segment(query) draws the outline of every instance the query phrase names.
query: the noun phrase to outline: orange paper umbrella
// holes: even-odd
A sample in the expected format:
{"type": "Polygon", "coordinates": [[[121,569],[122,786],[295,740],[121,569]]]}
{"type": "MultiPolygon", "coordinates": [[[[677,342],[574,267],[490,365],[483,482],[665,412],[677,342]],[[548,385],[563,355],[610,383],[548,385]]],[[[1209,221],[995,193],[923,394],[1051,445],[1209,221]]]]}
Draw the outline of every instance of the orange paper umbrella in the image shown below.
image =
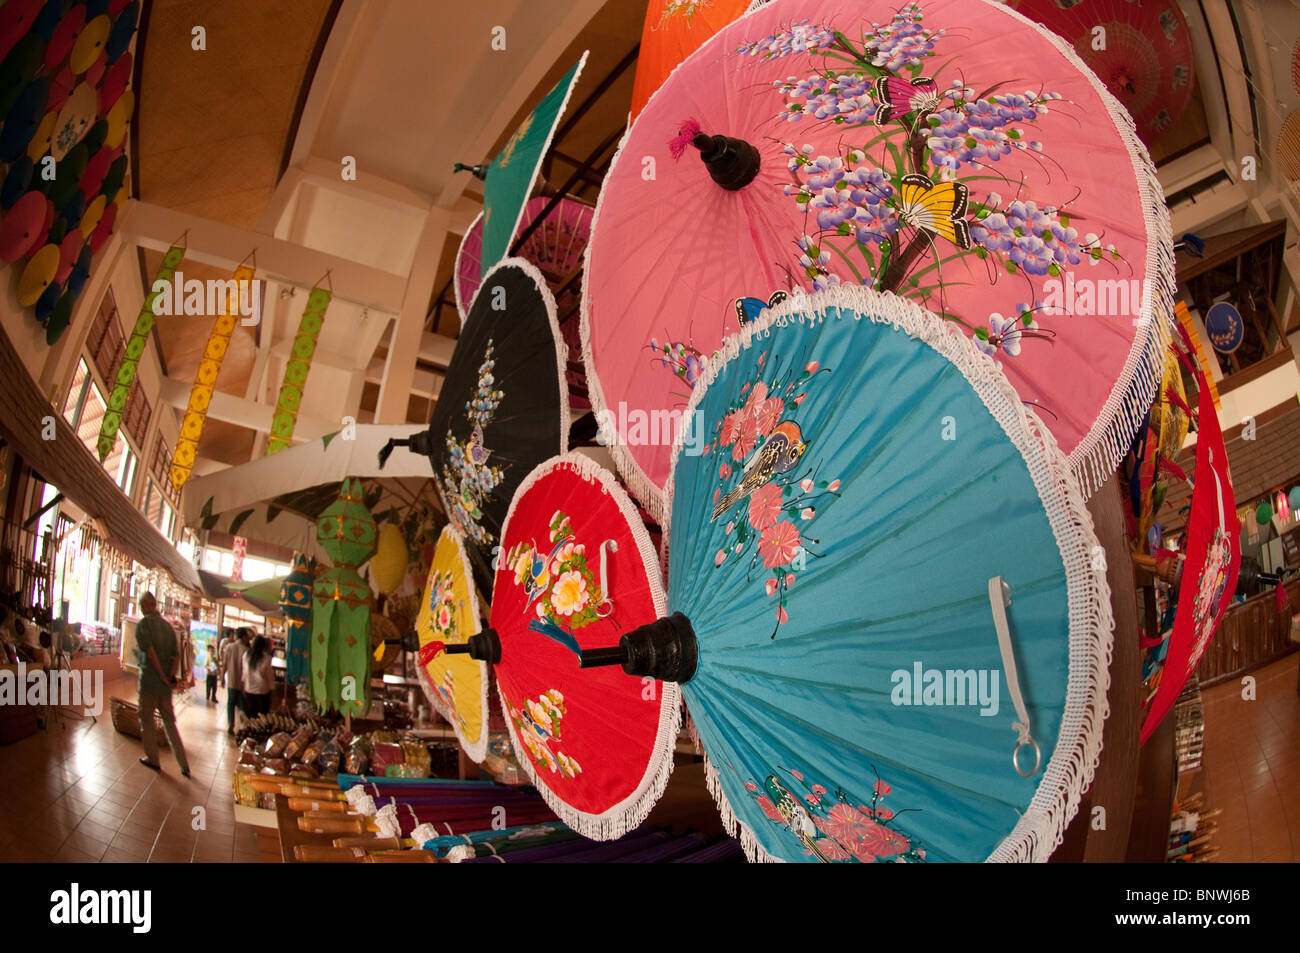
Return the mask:
{"type": "Polygon", "coordinates": [[[651,0],[648,7],[640,45],[630,113],[634,120],[650,98],[677,66],[719,30],[743,14],[750,5],[750,0],[651,0]]]}

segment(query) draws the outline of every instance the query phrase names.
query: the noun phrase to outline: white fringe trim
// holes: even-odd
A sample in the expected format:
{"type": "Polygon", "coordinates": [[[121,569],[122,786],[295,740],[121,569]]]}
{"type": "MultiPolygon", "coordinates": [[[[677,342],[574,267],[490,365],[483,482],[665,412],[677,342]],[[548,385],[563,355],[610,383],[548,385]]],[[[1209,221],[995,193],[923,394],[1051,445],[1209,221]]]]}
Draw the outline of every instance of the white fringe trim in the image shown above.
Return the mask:
{"type": "Polygon", "coordinates": [[[364,781],[347,789],[344,793],[348,804],[355,808],[363,799],[372,800],[366,791],[364,781]]]}
{"type": "MultiPolygon", "coordinates": [[[[478,666],[480,690],[478,702],[480,715],[480,733],[477,741],[472,741],[465,736],[459,726],[454,712],[446,705],[433,685],[425,666],[417,663],[416,667],[423,692],[433,708],[450,724],[463,750],[474,763],[482,763],[488,751],[489,719],[488,685],[489,675],[486,663],[479,661],[478,666]]],[[[460,568],[469,592],[469,610],[472,619],[473,631],[470,635],[478,635],[481,630],[481,610],[476,586],[463,538],[450,522],[442,530],[437,546],[441,547],[445,541],[455,546],[459,559],[460,568]]]]}
{"type": "MultiPolygon", "coordinates": [[[[582,812],[569,805],[547,785],[517,736],[498,678],[498,696],[518,763],[549,806],[566,825],[580,834],[594,840],[614,840],[637,828],[646,818],[665,790],[674,765],[674,748],[681,724],[681,690],[677,683],[662,681],[658,728],[649,763],[641,780],[628,797],[599,815],[582,812]]],[[[578,453],[569,453],[544,462],[531,472],[516,491],[502,531],[502,546],[507,537],[510,520],[520,502],[535,483],[552,472],[563,469],[573,471],[588,482],[596,482],[616,503],[634,538],[651,593],[657,618],[667,615],[666,598],[653,546],[634,506],[614,476],[590,458],[578,453]]]]}
{"type": "Polygon", "coordinates": [[[460,279],[460,266],[466,243],[473,234],[477,232],[480,244],[480,272],[481,274],[481,244],[482,240],[481,231],[483,214],[480,210],[468,228],[459,245],[453,267],[454,268],[452,285],[456,306],[460,317],[462,332],[466,325],[474,298],[482,284],[482,278],[480,274],[479,283],[475,288],[468,301],[465,300],[460,279]]]}
{"type": "Polygon", "coordinates": [[[450,848],[445,858],[451,863],[461,863],[476,857],[476,852],[475,847],[471,845],[458,845],[450,848]]]}
{"type": "Polygon", "coordinates": [[[1138,314],[1135,338],[1125,365],[1090,430],[1069,453],[1069,464],[1087,499],[1113,475],[1155,398],[1162,374],[1163,358],[1172,338],[1177,281],[1171,219],[1156,169],[1129,113],[1066,41],[1018,11],[991,0],[984,0],[1044,37],[1089,82],[1103,104],[1130,156],[1147,235],[1142,304],[1138,314]]]}
{"type": "MultiPolygon", "coordinates": [[[[717,359],[709,362],[702,381],[697,385],[684,414],[691,416],[726,365],[760,338],[765,342],[777,328],[798,323],[815,324],[825,320],[824,309],[835,308],[855,312],[855,319],[893,327],[937,351],[960,371],[1024,459],[1054,533],[1066,575],[1069,611],[1069,670],[1066,700],[1056,745],[1025,815],[987,859],[994,861],[1046,861],[1061,842],[1066,827],[1077,811],[1082,794],[1091,784],[1101,751],[1103,723],[1109,712],[1107,697],[1114,623],[1106,574],[1093,571],[1093,554],[1099,547],[1084,495],[1049,430],[1022,401],[995,363],[955,326],[932,315],[910,301],[861,286],[840,285],[816,294],[794,295],[724,342],[717,359]]],[[[737,820],[711,765],[706,768],[710,788],[728,831],[739,838],[751,862],[772,860],[749,828],[737,820]]],[[[680,438],[674,445],[664,499],[671,513],[677,463],[683,444],[680,438]]],[[[666,552],[671,529],[670,522],[663,525],[666,552]]]]}
{"type": "Polygon", "coordinates": [[[368,795],[364,795],[352,801],[351,805],[356,812],[369,817],[375,816],[378,812],[378,808],[374,799],[368,795]]]}
{"type": "MultiPolygon", "coordinates": [[[[1018,12],[994,0],[984,0],[1044,36],[1089,83],[1100,98],[1130,154],[1147,234],[1146,268],[1143,295],[1134,342],[1124,366],[1093,425],[1069,454],[1069,467],[1079,481],[1085,500],[1109,479],[1125,454],[1153,401],[1159,385],[1164,354],[1172,338],[1176,282],[1171,219],[1155,167],[1130,115],[1065,40],[1018,12]]],[[[596,414],[609,408],[592,353],[590,318],[590,256],[598,241],[600,212],[609,190],[603,188],[599,195],[584,256],[583,289],[580,313],[580,333],[590,402],[596,414]]],[[[629,449],[616,441],[611,448],[618,469],[629,489],[662,526],[667,521],[667,494],[651,480],[629,449]]],[[[770,0],[756,0],[743,14],[708,40],[670,73],[643,106],[642,115],[682,67],[733,25],[762,11],[770,0]]],[[[635,122],[624,134],[604,180],[608,183],[635,128],[635,122]]]]}
{"type": "Polygon", "coordinates": [[[378,810],[375,820],[381,834],[390,837],[401,837],[400,822],[397,815],[397,808],[395,804],[391,803],[378,810]]]}
{"type": "Polygon", "coordinates": [[[415,827],[412,831],[410,837],[417,845],[417,849],[422,848],[424,844],[428,841],[436,838],[440,835],[436,827],[432,823],[425,822],[415,827]]]}

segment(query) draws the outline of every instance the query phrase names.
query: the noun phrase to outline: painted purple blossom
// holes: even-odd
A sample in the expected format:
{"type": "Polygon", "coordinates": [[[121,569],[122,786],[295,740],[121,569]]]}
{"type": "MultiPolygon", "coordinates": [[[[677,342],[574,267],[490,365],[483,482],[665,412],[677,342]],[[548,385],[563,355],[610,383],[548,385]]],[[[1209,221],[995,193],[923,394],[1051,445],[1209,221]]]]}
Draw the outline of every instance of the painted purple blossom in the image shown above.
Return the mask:
{"type": "Polygon", "coordinates": [[[930,30],[921,24],[922,12],[919,4],[910,3],[897,12],[888,24],[873,24],[874,33],[864,39],[865,52],[872,56],[872,65],[894,72],[919,65],[922,59],[933,54],[936,41],[945,34],[945,30],[930,30]]]}
{"type": "Polygon", "coordinates": [[[789,29],[737,47],[734,52],[754,56],[761,56],[765,59],[774,59],[826,48],[832,45],[835,39],[834,32],[829,28],[819,25],[813,25],[806,19],[793,24],[789,29]]]}
{"type": "Polygon", "coordinates": [[[803,80],[793,77],[774,83],[787,97],[784,116],[788,121],[797,122],[807,115],[819,120],[852,125],[864,124],[874,118],[878,106],[871,94],[871,80],[867,77],[850,74],[840,74],[833,79],[817,74],[803,80]]]}
{"type": "Polygon", "coordinates": [[[1023,325],[1022,320],[1017,316],[1023,311],[1024,305],[1018,305],[1016,315],[1005,317],[999,313],[992,313],[989,318],[989,326],[985,335],[976,334],[974,341],[977,348],[986,354],[994,357],[1000,351],[1010,357],[1019,356],[1025,332],[1037,330],[1039,325],[1032,318],[1028,326],[1023,325]]]}

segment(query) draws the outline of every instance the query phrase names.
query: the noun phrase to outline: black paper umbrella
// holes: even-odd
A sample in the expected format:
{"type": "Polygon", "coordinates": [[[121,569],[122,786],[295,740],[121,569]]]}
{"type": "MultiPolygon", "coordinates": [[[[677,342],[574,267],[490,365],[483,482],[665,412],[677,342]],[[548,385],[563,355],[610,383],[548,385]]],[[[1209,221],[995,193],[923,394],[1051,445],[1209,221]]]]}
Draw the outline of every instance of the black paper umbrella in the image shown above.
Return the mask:
{"type": "Polygon", "coordinates": [[[556,320],[554,299],[540,271],[520,258],[504,258],[483,277],[452,356],[428,429],[403,441],[391,441],[380,454],[381,465],[396,444],[429,457],[446,514],[464,538],[481,588],[490,591],[494,549],[500,545],[500,533],[511,499],[522,480],[541,462],[566,451],[570,419],[565,378],[567,351],[556,320]]]}

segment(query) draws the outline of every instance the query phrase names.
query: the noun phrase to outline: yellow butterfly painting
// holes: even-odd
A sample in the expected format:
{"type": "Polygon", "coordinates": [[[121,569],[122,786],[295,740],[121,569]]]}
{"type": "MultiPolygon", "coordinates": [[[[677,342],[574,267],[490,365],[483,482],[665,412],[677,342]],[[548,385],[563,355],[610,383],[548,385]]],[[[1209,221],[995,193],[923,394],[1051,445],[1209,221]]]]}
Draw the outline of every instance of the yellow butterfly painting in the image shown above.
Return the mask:
{"type": "Polygon", "coordinates": [[[929,177],[921,174],[909,174],[902,177],[900,193],[902,204],[899,217],[909,225],[943,237],[965,251],[971,247],[970,228],[964,218],[968,203],[968,188],[964,184],[953,182],[934,183],[929,177]]]}

